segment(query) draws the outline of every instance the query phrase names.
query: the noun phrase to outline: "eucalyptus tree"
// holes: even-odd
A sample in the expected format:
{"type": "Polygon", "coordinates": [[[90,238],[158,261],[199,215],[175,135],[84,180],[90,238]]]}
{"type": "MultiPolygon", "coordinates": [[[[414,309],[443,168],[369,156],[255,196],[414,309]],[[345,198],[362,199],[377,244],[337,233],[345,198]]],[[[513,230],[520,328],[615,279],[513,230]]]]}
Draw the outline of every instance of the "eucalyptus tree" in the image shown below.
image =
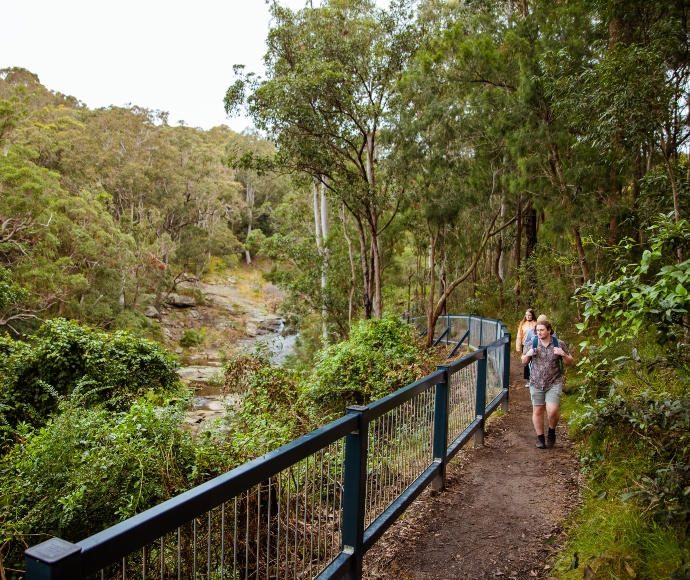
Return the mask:
{"type": "MultiPolygon", "coordinates": [[[[509,197],[506,185],[509,169],[504,117],[511,106],[514,80],[509,61],[497,57],[495,38],[501,31],[501,24],[494,14],[467,4],[450,4],[431,2],[424,6],[422,13],[423,24],[437,33],[427,35],[423,45],[398,85],[398,93],[392,106],[393,130],[388,134],[392,152],[400,173],[406,175],[410,208],[417,212],[425,231],[415,234],[427,238],[429,289],[425,307],[430,344],[437,320],[454,290],[474,273],[486,251],[489,241],[517,220],[506,215],[518,206],[509,197]],[[440,285],[436,293],[437,279],[440,285]]],[[[499,262],[504,249],[501,243],[497,253],[499,262]]]]}
{"type": "MultiPolygon", "coordinates": [[[[546,59],[552,76],[547,85],[555,109],[569,124],[580,140],[610,159],[614,173],[621,175],[623,184],[632,192],[634,206],[640,191],[640,181],[659,164],[665,168],[670,203],[664,210],[672,210],[676,224],[682,217],[683,203],[681,193],[688,179],[679,165],[680,155],[690,140],[690,122],[687,117],[690,104],[690,45],[688,25],[690,6],[687,2],[632,1],[623,6],[610,0],[598,0],[592,3],[592,28],[598,31],[598,41],[592,45],[587,59],[568,46],[546,59]]],[[[680,249],[678,259],[683,261],[680,249]]]]}
{"type": "Polygon", "coordinates": [[[317,8],[307,7],[296,12],[275,3],[271,6],[273,25],[268,36],[268,51],[265,57],[267,79],[259,79],[236,68],[240,76],[227,92],[225,102],[227,113],[235,113],[245,104],[257,127],[267,132],[277,145],[276,163],[283,171],[306,173],[326,187],[330,195],[346,206],[357,227],[362,275],[364,315],[381,317],[383,310],[380,234],[392,217],[401,193],[400,184],[386,167],[387,151],[380,146],[379,139],[396,81],[402,74],[417,46],[419,33],[415,23],[412,7],[408,0],[394,0],[388,9],[378,8],[373,0],[329,0],[317,8]]]}

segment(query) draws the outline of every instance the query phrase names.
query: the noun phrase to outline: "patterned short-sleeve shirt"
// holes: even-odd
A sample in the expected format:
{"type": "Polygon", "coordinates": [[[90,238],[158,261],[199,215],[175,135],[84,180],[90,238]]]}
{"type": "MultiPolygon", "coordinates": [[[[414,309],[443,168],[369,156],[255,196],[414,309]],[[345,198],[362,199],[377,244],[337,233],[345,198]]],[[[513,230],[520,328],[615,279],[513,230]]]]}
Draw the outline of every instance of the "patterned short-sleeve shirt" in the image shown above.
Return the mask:
{"type": "MultiPolygon", "coordinates": [[[[559,363],[560,356],[554,353],[554,346],[550,338],[547,347],[538,342],[537,349],[531,360],[532,364],[530,374],[530,385],[535,388],[542,390],[547,390],[556,384],[562,381],[562,374],[559,363]]],[[[558,339],[558,345],[566,354],[570,354],[564,342],[558,339]]]]}

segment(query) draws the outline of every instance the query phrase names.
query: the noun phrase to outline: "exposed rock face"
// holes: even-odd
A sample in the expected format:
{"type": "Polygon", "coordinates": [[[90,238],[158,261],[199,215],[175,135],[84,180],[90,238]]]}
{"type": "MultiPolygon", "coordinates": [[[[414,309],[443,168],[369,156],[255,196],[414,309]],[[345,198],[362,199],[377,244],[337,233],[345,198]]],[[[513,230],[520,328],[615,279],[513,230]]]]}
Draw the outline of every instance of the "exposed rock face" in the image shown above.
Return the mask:
{"type": "Polygon", "coordinates": [[[150,318],[160,318],[160,312],[153,306],[148,306],[144,312],[145,316],[146,316],[150,318]]]}
{"type": "Polygon", "coordinates": [[[191,308],[196,306],[196,302],[193,296],[180,295],[175,293],[171,293],[165,298],[165,303],[173,307],[178,308],[191,308]]]}
{"type": "Polygon", "coordinates": [[[250,321],[246,323],[245,331],[248,336],[252,336],[253,337],[257,336],[259,333],[259,329],[258,325],[254,322],[250,321]]]}

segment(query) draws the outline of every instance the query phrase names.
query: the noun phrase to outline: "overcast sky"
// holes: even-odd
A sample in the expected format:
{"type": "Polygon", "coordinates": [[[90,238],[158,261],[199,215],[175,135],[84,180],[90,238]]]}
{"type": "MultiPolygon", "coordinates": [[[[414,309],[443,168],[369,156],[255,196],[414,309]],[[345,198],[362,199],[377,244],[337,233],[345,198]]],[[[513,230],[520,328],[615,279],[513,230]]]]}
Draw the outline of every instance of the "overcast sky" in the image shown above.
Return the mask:
{"type": "MultiPolygon", "coordinates": [[[[263,74],[262,60],[269,21],[268,7],[263,0],[196,0],[192,3],[171,0],[119,0],[113,3],[90,0],[0,0],[0,12],[3,22],[0,37],[0,68],[15,66],[25,68],[38,75],[43,85],[52,90],[75,96],[91,108],[128,104],[168,111],[171,125],[183,120],[188,125],[206,129],[225,123],[238,132],[252,123],[247,119],[227,119],[223,107],[223,95],[233,80],[232,64],[245,64],[248,70],[263,74]]],[[[297,10],[305,5],[305,0],[281,0],[282,4],[297,10]]]]}

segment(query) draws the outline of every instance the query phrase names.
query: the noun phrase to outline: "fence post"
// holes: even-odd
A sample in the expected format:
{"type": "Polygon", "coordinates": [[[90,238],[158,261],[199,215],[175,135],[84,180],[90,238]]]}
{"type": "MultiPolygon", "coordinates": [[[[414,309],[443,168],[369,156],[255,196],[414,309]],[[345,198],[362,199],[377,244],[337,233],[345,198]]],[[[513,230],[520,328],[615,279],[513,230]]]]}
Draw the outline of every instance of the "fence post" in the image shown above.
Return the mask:
{"type": "Polygon", "coordinates": [[[30,548],[25,551],[26,578],[30,580],[74,580],[82,578],[81,571],[81,547],[58,538],[52,538],[48,540],[30,548]]]}
{"type": "Polygon", "coordinates": [[[482,349],[483,354],[482,358],[477,361],[478,366],[477,371],[476,396],[476,415],[480,420],[480,424],[474,435],[474,443],[475,447],[484,445],[484,434],[486,407],[486,390],[487,368],[487,348],[482,349]]]}
{"type": "Polygon", "coordinates": [[[344,552],[353,554],[354,558],[353,566],[345,578],[349,580],[360,580],[362,575],[364,523],[365,515],[367,459],[368,449],[368,422],[366,416],[367,407],[355,405],[347,408],[347,415],[358,414],[358,429],[347,435],[345,445],[344,489],[343,494],[343,518],[342,539],[344,552]]]}
{"type": "Polygon", "coordinates": [[[442,381],[436,384],[434,416],[433,457],[435,462],[440,463],[440,474],[433,480],[431,485],[433,490],[438,491],[445,489],[447,459],[446,455],[448,444],[448,422],[449,400],[449,377],[448,366],[441,365],[436,368],[443,371],[443,376],[442,381]]]}
{"type": "Polygon", "coordinates": [[[506,392],[506,394],[502,402],[502,409],[504,412],[508,411],[510,388],[510,383],[511,341],[511,337],[510,333],[506,333],[503,335],[507,337],[507,342],[504,346],[503,387],[506,392]]]}

